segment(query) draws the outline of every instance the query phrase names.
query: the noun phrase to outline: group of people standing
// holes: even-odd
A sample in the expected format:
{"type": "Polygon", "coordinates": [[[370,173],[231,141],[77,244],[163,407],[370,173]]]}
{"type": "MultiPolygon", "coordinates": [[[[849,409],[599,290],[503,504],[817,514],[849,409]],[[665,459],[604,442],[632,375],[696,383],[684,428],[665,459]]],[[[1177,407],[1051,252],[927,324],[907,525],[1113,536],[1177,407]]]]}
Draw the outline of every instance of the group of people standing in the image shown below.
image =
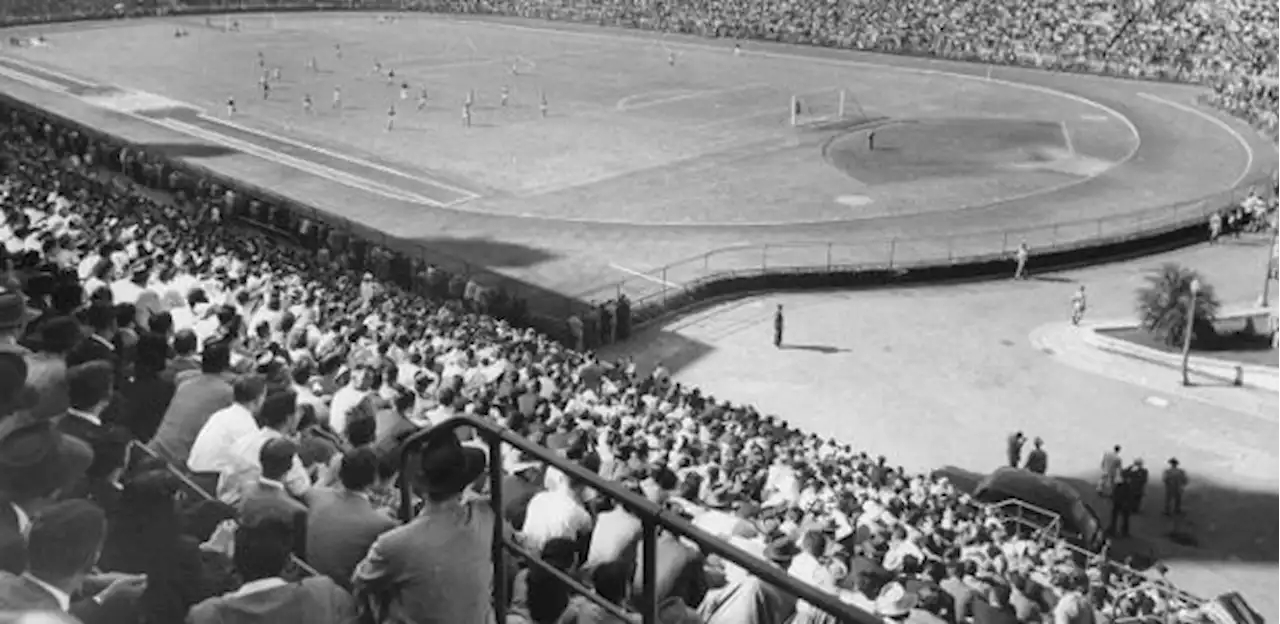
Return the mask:
{"type": "MultiPolygon", "coordinates": [[[[1100,464],[1101,474],[1095,488],[1096,494],[1112,503],[1107,533],[1113,536],[1130,537],[1130,517],[1143,512],[1143,503],[1149,483],[1149,472],[1142,458],[1136,458],[1126,466],[1121,456],[1122,446],[1116,445],[1103,455],[1100,464]]],[[[1043,439],[1038,436],[1031,441],[1033,447],[1024,455],[1023,450],[1029,440],[1020,430],[1009,435],[1007,449],[1008,465],[1042,475],[1046,474],[1048,461],[1043,439]]],[[[1183,498],[1190,480],[1176,458],[1170,458],[1162,475],[1164,494],[1163,514],[1170,517],[1181,516],[1183,512],[1183,498]]]]}

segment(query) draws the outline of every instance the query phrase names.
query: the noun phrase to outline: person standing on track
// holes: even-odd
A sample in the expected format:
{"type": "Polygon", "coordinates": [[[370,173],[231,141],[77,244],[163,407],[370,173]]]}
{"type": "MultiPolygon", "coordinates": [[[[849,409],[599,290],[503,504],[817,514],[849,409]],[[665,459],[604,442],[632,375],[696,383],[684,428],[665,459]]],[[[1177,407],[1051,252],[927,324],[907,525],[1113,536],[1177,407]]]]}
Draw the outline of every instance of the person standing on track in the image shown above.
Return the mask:
{"type": "Polygon", "coordinates": [[[1019,245],[1014,254],[1014,259],[1016,266],[1013,278],[1016,280],[1021,280],[1026,278],[1026,274],[1025,270],[1029,257],[1029,248],[1024,239],[1019,245]]]}
{"type": "Polygon", "coordinates": [[[1084,285],[1080,285],[1077,291],[1073,296],[1071,301],[1072,305],[1072,312],[1071,321],[1073,326],[1078,326],[1082,319],[1087,308],[1086,289],[1084,285]]]}
{"type": "Polygon", "coordinates": [[[776,307],[773,320],[774,329],[773,336],[773,345],[777,348],[781,348],[783,343],[785,322],[784,313],[782,304],[778,304],[776,307]]]}

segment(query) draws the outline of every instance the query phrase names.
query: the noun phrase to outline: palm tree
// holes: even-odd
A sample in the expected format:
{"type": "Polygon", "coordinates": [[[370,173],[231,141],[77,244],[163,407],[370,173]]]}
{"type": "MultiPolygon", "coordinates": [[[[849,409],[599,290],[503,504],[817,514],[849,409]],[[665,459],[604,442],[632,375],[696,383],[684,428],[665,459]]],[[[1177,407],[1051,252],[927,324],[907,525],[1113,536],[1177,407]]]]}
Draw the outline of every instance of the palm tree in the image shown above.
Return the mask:
{"type": "Polygon", "coordinates": [[[1195,314],[1192,325],[1192,339],[1201,341],[1214,335],[1213,321],[1220,308],[1220,304],[1211,285],[1206,284],[1195,270],[1183,267],[1175,263],[1167,263],[1146,275],[1146,284],[1137,290],[1137,309],[1143,328],[1170,347],[1182,347],[1187,326],[1188,305],[1193,281],[1198,281],[1200,285],[1196,295],[1195,314]]]}

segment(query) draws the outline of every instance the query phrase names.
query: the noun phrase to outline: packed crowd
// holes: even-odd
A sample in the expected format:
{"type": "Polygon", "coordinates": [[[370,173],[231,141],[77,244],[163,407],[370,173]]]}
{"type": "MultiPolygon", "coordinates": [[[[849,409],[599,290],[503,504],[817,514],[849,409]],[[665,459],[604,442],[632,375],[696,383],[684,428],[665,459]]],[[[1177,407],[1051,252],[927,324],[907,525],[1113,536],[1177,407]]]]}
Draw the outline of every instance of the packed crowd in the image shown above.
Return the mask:
{"type": "MultiPolygon", "coordinates": [[[[1101,619],[1203,620],[1201,604],[1059,543],[1037,541],[945,483],[673,383],[665,370],[641,376],[626,362],[604,362],[519,325],[519,305],[482,294],[463,280],[429,279],[424,267],[422,289],[385,279],[407,270],[377,259],[377,250],[342,246],[342,253],[316,261],[325,244],[292,247],[224,222],[218,203],[176,202],[101,177],[94,154],[68,154],[68,141],[48,127],[9,117],[0,137],[0,610],[48,610],[67,622],[492,622],[494,583],[506,584],[508,622],[621,622],[550,575],[518,564],[496,579],[489,557],[492,526],[508,523],[511,536],[601,596],[627,606],[640,595],[640,519],[562,473],[516,453],[504,459],[503,518],[489,513],[482,476],[488,457],[466,440],[439,435],[400,473],[400,447],[406,437],[461,413],[494,421],[681,515],[804,581],[888,621],[1089,623],[1101,619]],[[414,491],[415,517],[403,524],[391,512],[397,486],[414,491]],[[300,560],[317,574],[297,575],[300,560]]],[[[1037,1],[973,6],[930,1],[844,6],[746,3],[528,3],[515,0],[448,8],[1208,82],[1215,103],[1273,133],[1276,128],[1275,5],[1246,1],[1228,6],[1191,2],[1176,7],[1037,1]]],[[[662,622],[828,622],[814,607],[663,532],[656,547],[662,622]]],[[[574,328],[567,333],[572,348],[621,334],[621,320],[574,328]]]]}
{"type": "MultiPolygon", "coordinates": [[[[398,452],[406,436],[461,414],[490,419],[583,465],[820,588],[887,620],[1069,622],[1138,617],[1200,618],[1199,605],[1109,564],[1022,534],[942,481],[905,473],[887,463],[674,383],[663,368],[642,377],[626,362],[608,363],[471,309],[466,302],[415,296],[390,283],[305,261],[305,253],[208,220],[217,210],[184,210],[132,187],[105,181],[90,159],[66,152],[75,141],[14,115],[5,127],[0,236],[5,245],[0,301],[0,517],[0,610],[46,609],[86,622],[346,622],[363,613],[377,622],[492,622],[491,586],[507,583],[511,622],[618,622],[615,618],[536,567],[495,579],[488,552],[494,522],[507,522],[517,542],[622,605],[640,594],[640,519],[553,469],[515,454],[506,458],[502,519],[483,501],[485,453],[453,436],[437,436],[402,475],[398,452]],[[404,525],[389,512],[397,484],[413,488],[418,512],[404,525]],[[292,554],[319,572],[299,581],[288,571],[292,554]],[[189,496],[196,487],[210,493],[209,501],[189,496]]],[[[815,608],[666,532],[655,547],[662,622],[827,622],[815,608]]]]}

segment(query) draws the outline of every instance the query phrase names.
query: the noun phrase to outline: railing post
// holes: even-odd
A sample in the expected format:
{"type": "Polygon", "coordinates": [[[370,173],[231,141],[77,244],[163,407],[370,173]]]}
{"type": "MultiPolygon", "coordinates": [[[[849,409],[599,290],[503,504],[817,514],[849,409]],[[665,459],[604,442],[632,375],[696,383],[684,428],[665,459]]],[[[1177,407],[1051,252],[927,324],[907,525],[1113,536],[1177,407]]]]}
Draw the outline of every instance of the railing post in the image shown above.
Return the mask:
{"type": "Polygon", "coordinates": [[[832,243],[828,242],[826,246],[826,268],[828,272],[832,269],[832,243]]]}
{"type": "MultiPolygon", "coordinates": [[[[490,502],[494,515],[494,520],[491,550],[492,564],[494,568],[493,577],[493,590],[494,610],[498,622],[505,622],[507,610],[505,551],[505,526],[503,510],[503,467],[501,437],[489,433],[488,439],[490,502]]],[[[476,434],[483,434],[482,430],[477,429],[476,434]]]]}
{"type": "Polygon", "coordinates": [[[667,267],[664,266],[661,271],[662,291],[662,300],[664,307],[667,302],[667,295],[669,288],[670,283],[667,279],[667,267]]]}
{"type": "Polygon", "coordinates": [[[951,237],[947,237],[948,257],[948,263],[954,263],[954,239],[951,237]]]}
{"type": "Polygon", "coordinates": [[[1001,249],[1001,255],[1007,255],[1008,251],[1008,232],[1006,229],[1003,234],[1001,249]]]}
{"type": "Polygon", "coordinates": [[[761,267],[762,271],[767,270],[768,262],[767,264],[768,249],[768,245],[766,244],[761,247],[761,267]]]}
{"type": "Polygon", "coordinates": [[[657,526],[650,517],[643,518],[642,531],[643,566],[642,573],[642,604],[640,605],[643,624],[658,624],[657,613],[658,599],[656,582],[657,526]]]}
{"type": "Polygon", "coordinates": [[[888,268],[892,270],[894,267],[895,262],[896,246],[897,241],[896,237],[891,239],[889,251],[888,268]]]}

